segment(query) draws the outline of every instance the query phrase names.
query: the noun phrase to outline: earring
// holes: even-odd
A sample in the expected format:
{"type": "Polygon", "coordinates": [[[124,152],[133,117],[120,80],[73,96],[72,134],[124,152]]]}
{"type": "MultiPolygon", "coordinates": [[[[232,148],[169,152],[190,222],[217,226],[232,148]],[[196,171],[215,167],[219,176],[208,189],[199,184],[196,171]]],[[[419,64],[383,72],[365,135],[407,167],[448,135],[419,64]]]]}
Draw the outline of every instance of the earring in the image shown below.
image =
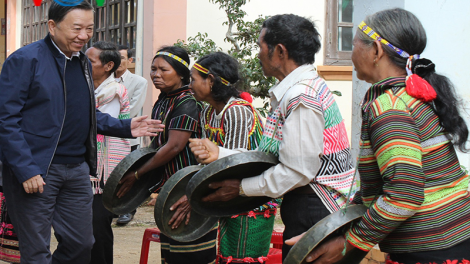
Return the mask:
{"type": "Polygon", "coordinates": [[[378,67],[378,63],[376,63],[376,59],[373,60],[375,61],[373,61],[375,65],[375,67],[378,67]]]}
{"type": "Polygon", "coordinates": [[[182,80],[185,78],[183,77],[179,78],[182,80]]]}
{"type": "Polygon", "coordinates": [[[212,84],[210,87],[210,91],[212,92],[212,84]]]}

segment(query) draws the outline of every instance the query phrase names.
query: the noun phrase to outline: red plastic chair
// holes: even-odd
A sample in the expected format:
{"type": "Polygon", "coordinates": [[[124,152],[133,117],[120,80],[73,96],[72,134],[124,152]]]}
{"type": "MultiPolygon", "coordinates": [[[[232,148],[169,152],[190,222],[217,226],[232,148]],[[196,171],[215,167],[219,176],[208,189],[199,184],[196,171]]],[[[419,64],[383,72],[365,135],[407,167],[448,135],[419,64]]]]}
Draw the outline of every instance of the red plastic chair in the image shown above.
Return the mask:
{"type": "Polygon", "coordinates": [[[141,251],[140,264],[146,264],[148,263],[149,245],[151,241],[158,242],[160,242],[160,230],[157,228],[147,228],[144,232],[142,243],[141,251]]]}
{"type": "MultiPolygon", "coordinates": [[[[160,242],[160,230],[157,228],[147,228],[144,232],[142,243],[141,251],[140,264],[148,264],[149,245],[151,241],[160,242]]],[[[264,263],[269,264],[282,264],[282,252],[283,238],[281,232],[273,232],[271,242],[273,244],[273,248],[270,248],[268,255],[268,260],[264,263]]]]}
{"type": "Polygon", "coordinates": [[[283,233],[281,232],[277,232],[273,231],[271,239],[271,243],[273,244],[273,247],[269,249],[268,256],[268,260],[264,263],[269,264],[282,264],[282,246],[284,242],[283,241],[283,233]]]}

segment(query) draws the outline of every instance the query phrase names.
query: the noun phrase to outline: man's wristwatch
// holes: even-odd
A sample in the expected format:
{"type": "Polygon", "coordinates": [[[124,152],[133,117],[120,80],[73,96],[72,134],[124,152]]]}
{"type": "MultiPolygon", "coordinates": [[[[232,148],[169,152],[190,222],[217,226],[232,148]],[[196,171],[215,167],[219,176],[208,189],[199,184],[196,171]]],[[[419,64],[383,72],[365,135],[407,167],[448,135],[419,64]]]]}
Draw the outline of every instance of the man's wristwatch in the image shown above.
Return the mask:
{"type": "Polygon", "coordinates": [[[246,197],[246,195],[244,191],[243,190],[241,182],[240,181],[239,190],[239,196],[246,197]]]}

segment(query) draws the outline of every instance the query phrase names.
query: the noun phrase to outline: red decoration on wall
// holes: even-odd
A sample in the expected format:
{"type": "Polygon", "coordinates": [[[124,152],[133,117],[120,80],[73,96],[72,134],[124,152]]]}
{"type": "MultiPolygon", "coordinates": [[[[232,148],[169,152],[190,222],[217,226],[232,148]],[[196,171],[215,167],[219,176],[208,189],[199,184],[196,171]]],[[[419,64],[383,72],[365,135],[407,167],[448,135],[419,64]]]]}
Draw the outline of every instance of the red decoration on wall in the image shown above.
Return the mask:
{"type": "Polygon", "coordinates": [[[42,2],[42,0],[33,0],[35,6],[40,6],[42,2]]]}

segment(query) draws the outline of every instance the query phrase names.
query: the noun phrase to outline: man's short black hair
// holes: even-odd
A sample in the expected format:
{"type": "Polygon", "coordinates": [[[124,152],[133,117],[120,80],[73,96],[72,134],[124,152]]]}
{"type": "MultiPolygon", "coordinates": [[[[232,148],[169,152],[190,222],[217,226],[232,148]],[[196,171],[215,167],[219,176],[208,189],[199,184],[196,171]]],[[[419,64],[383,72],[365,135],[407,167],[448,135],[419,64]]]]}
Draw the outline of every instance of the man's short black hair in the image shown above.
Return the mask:
{"type": "Polygon", "coordinates": [[[285,46],[288,52],[288,56],[295,61],[297,65],[312,64],[315,60],[315,55],[321,47],[320,36],[313,22],[305,18],[291,14],[285,14],[283,15],[276,15],[264,21],[262,28],[266,29],[264,37],[264,40],[267,44],[270,54],[271,54],[277,44],[281,44],[285,46]]]}
{"type": "Polygon", "coordinates": [[[128,51],[127,52],[128,59],[130,59],[132,54],[131,53],[129,47],[125,45],[117,45],[118,52],[119,51],[124,50],[128,51]]]}
{"type": "Polygon", "coordinates": [[[84,1],[77,5],[73,6],[64,6],[59,4],[54,1],[52,1],[48,14],[48,19],[52,20],[56,23],[60,23],[69,12],[75,9],[88,10],[93,10],[93,8],[91,4],[86,1],[84,1]]]}
{"type": "Polygon", "coordinates": [[[102,51],[101,52],[99,56],[100,62],[101,60],[102,65],[104,65],[109,62],[112,61],[114,62],[114,66],[111,71],[111,73],[113,73],[117,70],[120,65],[121,61],[121,57],[116,45],[110,42],[103,41],[99,41],[94,43],[92,47],[93,47],[102,51]]]}

